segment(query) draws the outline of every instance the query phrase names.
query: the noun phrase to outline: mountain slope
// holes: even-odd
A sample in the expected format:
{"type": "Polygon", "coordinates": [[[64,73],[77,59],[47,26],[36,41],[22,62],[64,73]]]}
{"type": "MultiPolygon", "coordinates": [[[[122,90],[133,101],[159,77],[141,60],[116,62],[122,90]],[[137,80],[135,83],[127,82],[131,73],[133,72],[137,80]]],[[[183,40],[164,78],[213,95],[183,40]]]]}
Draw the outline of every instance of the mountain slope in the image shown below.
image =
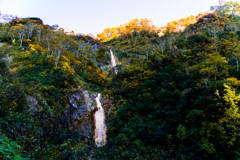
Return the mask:
{"type": "Polygon", "coordinates": [[[239,94],[239,45],[240,35],[239,12],[240,4],[230,2],[220,6],[216,6],[213,12],[171,22],[165,28],[159,28],[151,25],[151,21],[146,19],[135,19],[124,25],[106,30],[99,34],[99,40],[89,36],[75,35],[68,35],[62,30],[57,30],[45,24],[38,18],[20,19],[15,19],[6,24],[0,23],[0,39],[1,43],[0,52],[0,127],[0,142],[2,146],[0,154],[1,158],[10,159],[14,157],[25,159],[87,159],[91,158],[100,159],[238,159],[239,155],[239,94]],[[97,110],[95,99],[98,93],[102,93],[101,102],[106,115],[107,129],[107,144],[99,149],[94,142],[94,114],[97,110]],[[117,63],[115,70],[111,63],[110,49],[112,51],[117,63]]]}

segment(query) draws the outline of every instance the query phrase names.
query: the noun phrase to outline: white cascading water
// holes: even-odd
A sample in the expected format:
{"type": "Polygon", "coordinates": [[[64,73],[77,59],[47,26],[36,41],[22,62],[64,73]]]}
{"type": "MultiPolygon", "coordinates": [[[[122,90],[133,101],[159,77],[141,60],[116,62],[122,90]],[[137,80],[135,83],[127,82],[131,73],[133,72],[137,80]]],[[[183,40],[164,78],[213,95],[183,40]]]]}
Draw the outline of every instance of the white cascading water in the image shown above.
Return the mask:
{"type": "MultiPolygon", "coordinates": [[[[107,130],[105,122],[105,114],[104,109],[103,109],[101,104],[100,99],[101,94],[99,92],[98,95],[95,99],[96,107],[97,107],[97,111],[95,111],[94,116],[95,127],[94,136],[95,143],[97,147],[101,147],[105,145],[107,141],[106,138],[106,132],[107,130]]],[[[110,50],[111,60],[112,69],[113,67],[116,75],[118,72],[118,70],[116,68],[117,62],[112,51],[113,50],[110,50]]]]}
{"type": "Polygon", "coordinates": [[[118,72],[117,68],[116,70],[116,64],[117,66],[116,60],[112,51],[113,50],[110,50],[111,60],[112,68],[114,68],[115,72],[116,75],[118,72]]]}
{"type": "Polygon", "coordinates": [[[100,99],[101,94],[99,92],[98,95],[95,99],[97,110],[94,114],[95,128],[94,136],[95,144],[98,146],[96,147],[101,147],[105,145],[106,143],[106,130],[107,130],[105,122],[105,116],[104,109],[103,109],[101,104],[100,99]]]}

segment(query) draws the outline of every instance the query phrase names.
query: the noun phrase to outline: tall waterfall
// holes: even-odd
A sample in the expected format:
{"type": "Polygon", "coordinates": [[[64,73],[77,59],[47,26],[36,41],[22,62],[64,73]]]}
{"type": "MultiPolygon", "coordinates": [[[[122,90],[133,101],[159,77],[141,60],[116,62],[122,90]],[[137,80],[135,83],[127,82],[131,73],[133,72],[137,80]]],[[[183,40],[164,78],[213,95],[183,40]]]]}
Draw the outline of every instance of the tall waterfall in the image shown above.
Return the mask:
{"type": "Polygon", "coordinates": [[[117,66],[116,60],[112,51],[113,50],[110,50],[111,60],[112,69],[113,67],[115,71],[115,74],[119,73],[118,72],[117,68],[116,70],[116,64],[117,66]]]}
{"type": "MultiPolygon", "coordinates": [[[[105,122],[105,114],[104,109],[103,109],[101,104],[100,99],[101,94],[99,92],[97,96],[95,99],[96,107],[97,107],[97,111],[95,111],[94,116],[94,121],[95,125],[94,136],[95,143],[97,147],[101,147],[105,145],[107,141],[106,138],[106,134],[107,128],[105,122]]],[[[110,51],[111,59],[111,64],[114,69],[115,74],[119,73],[116,67],[117,63],[116,58],[115,58],[113,53],[111,49],[110,51]]]]}
{"type": "Polygon", "coordinates": [[[97,147],[101,147],[105,145],[106,143],[106,130],[107,130],[105,122],[105,116],[104,109],[103,109],[101,104],[100,99],[101,94],[99,92],[98,95],[95,99],[97,110],[94,114],[95,131],[94,132],[94,139],[97,146],[97,147]]]}

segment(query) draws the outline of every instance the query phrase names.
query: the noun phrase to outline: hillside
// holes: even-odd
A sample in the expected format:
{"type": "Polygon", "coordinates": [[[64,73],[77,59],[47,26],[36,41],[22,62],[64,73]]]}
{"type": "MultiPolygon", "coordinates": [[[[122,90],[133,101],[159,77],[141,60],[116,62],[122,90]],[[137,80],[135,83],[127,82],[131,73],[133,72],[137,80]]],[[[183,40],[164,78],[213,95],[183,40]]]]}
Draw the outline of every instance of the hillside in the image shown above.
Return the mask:
{"type": "Polygon", "coordinates": [[[239,106],[240,86],[239,62],[240,54],[240,19],[239,15],[240,4],[236,2],[228,2],[220,6],[213,7],[212,11],[170,22],[164,27],[154,27],[149,19],[133,19],[128,23],[112,28],[107,28],[95,38],[87,35],[77,35],[65,33],[63,29],[57,29],[46,24],[39,18],[16,18],[7,23],[0,23],[0,145],[0,159],[130,159],[200,159],[240,159],[240,136],[239,132],[240,116],[239,106]]]}

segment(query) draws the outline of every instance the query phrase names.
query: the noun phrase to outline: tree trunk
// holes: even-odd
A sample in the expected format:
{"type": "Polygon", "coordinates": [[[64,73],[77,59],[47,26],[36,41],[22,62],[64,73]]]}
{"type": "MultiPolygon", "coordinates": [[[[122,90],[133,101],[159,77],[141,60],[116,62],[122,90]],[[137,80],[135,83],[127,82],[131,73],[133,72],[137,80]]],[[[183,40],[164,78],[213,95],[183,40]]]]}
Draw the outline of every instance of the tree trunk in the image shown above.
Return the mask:
{"type": "Polygon", "coordinates": [[[239,67],[238,58],[236,58],[237,68],[237,73],[239,71],[239,67]]]}
{"type": "Polygon", "coordinates": [[[21,37],[20,42],[20,47],[22,47],[22,43],[23,39],[21,37]]]}

